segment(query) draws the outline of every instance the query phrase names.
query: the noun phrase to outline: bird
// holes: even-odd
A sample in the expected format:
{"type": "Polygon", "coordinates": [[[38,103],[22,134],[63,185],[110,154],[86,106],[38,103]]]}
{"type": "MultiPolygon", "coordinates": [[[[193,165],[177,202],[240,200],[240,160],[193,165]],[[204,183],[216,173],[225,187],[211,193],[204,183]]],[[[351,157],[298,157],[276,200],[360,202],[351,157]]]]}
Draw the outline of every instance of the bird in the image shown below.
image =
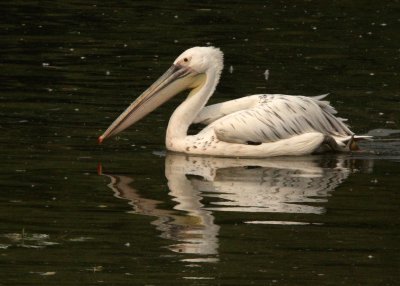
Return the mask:
{"type": "Polygon", "coordinates": [[[168,123],[165,142],[167,150],[175,152],[197,155],[258,158],[289,155],[297,156],[328,152],[346,152],[359,149],[355,141],[369,137],[355,135],[349,128],[344,119],[336,116],[337,111],[325,100],[326,94],[314,97],[279,94],[257,94],[206,106],[207,102],[214,93],[220,79],[223,68],[224,53],[218,48],[210,46],[189,48],[176,58],[171,67],[133,102],[107,129],[98,139],[100,145],[104,140],[121,132],[147,115],[177,94],[188,91],[186,99],[175,109],[168,123]],[[188,135],[189,127],[193,124],[204,124],[204,128],[196,134],[188,135]]]}

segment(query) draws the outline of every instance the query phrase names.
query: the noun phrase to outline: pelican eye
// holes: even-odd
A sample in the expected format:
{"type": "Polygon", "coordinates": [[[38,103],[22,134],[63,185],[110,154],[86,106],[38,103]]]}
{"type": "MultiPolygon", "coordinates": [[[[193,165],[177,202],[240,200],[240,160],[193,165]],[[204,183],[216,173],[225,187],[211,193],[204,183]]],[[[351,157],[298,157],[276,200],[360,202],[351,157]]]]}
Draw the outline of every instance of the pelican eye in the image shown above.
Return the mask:
{"type": "Polygon", "coordinates": [[[190,60],[187,58],[182,59],[185,61],[183,62],[188,62],[190,60]]]}

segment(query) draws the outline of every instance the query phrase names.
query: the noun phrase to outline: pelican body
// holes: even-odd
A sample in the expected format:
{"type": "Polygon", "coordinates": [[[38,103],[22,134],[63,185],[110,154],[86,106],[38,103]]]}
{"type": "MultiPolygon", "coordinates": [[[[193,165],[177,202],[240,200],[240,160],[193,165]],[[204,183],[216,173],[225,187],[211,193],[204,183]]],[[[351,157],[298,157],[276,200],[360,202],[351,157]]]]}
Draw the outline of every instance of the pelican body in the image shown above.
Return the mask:
{"type": "Polygon", "coordinates": [[[185,90],[189,90],[188,96],[176,109],[171,116],[166,133],[166,148],[171,151],[190,154],[231,157],[266,157],[286,155],[303,155],[328,151],[348,151],[355,148],[354,138],[362,138],[362,136],[356,137],[344,122],[345,119],[335,117],[336,111],[327,101],[322,100],[326,95],[315,97],[296,96],[275,94],[263,94],[253,95],[209,106],[205,105],[214,92],[223,69],[223,53],[216,47],[195,47],[187,50],[180,55],[166,72],[134,101],[108,128],[99,138],[99,144],[105,139],[119,133],[142,118],[174,96],[185,90]],[[194,123],[200,123],[207,126],[196,135],[187,135],[189,126],[194,123]]]}

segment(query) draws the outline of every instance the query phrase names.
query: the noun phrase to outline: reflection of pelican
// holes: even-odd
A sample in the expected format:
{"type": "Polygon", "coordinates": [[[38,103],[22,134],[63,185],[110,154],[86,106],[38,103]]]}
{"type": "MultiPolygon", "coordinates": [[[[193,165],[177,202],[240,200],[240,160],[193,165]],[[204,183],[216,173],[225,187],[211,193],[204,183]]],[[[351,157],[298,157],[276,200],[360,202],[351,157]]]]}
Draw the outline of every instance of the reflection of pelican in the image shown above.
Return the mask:
{"type": "Polygon", "coordinates": [[[133,208],[133,213],[156,217],[158,219],[152,222],[162,233],[162,237],[180,242],[169,247],[172,251],[186,253],[191,253],[207,255],[217,253],[218,242],[216,237],[219,230],[218,226],[214,224],[214,218],[209,211],[205,210],[200,202],[201,198],[199,191],[192,188],[187,184],[187,180],[174,179],[171,187],[171,195],[176,198],[174,199],[178,204],[174,210],[164,210],[158,206],[163,202],[142,197],[138,191],[131,186],[133,179],[124,175],[117,175],[103,174],[111,178],[111,182],[109,186],[114,192],[116,197],[129,200],[133,208]],[[184,215],[178,211],[185,211],[184,215]]]}
{"type": "Polygon", "coordinates": [[[314,213],[319,214],[324,212],[324,207],[308,205],[308,203],[315,203],[326,202],[330,192],[334,190],[342,181],[348,177],[350,170],[342,165],[341,161],[334,160],[329,168],[321,168],[315,158],[281,159],[268,160],[250,159],[219,159],[208,157],[199,157],[179,155],[174,155],[166,157],[166,175],[171,186],[171,178],[187,175],[196,175],[189,178],[192,187],[203,193],[203,197],[214,197],[207,209],[225,211],[262,212],[295,213],[314,213]]]}
{"type": "Polygon", "coordinates": [[[170,69],[126,109],[110,126],[99,139],[100,143],[106,138],[118,133],[142,118],[175,95],[187,89],[191,90],[188,97],[174,112],[169,122],[166,138],[166,145],[168,150],[184,153],[218,156],[239,157],[260,157],[286,155],[300,155],[329,150],[345,151],[356,147],[353,141],[354,135],[343,122],[343,119],[333,116],[336,112],[327,101],[321,101],[324,96],[311,98],[302,96],[274,95],[253,95],[215,105],[204,107],[217,86],[223,66],[223,54],[219,49],[212,47],[196,47],[187,50],[178,57],[170,69]],[[199,134],[187,136],[188,127],[194,123],[208,124],[199,134]]]}
{"type": "MultiPolygon", "coordinates": [[[[133,179],[125,175],[107,175],[111,180],[110,187],[117,197],[129,200],[133,208],[133,213],[157,217],[153,223],[162,233],[162,237],[177,241],[170,249],[178,252],[208,255],[217,254],[219,226],[214,223],[213,211],[238,211],[242,212],[281,213],[286,214],[284,220],[278,221],[268,221],[268,217],[258,223],[297,223],[285,221],[289,213],[306,214],[320,214],[324,213],[323,203],[327,201],[330,194],[341,182],[347,178],[351,171],[345,166],[347,162],[339,157],[324,159],[313,157],[301,158],[260,160],[256,159],[238,159],[203,157],[190,156],[178,154],[168,154],[165,160],[165,174],[168,181],[169,193],[177,204],[173,209],[166,209],[161,207],[162,202],[144,197],[145,192],[141,193],[131,186],[133,179]],[[207,196],[207,204],[201,201],[207,196]]],[[[301,219],[304,223],[308,223],[309,216],[301,219]]]]}

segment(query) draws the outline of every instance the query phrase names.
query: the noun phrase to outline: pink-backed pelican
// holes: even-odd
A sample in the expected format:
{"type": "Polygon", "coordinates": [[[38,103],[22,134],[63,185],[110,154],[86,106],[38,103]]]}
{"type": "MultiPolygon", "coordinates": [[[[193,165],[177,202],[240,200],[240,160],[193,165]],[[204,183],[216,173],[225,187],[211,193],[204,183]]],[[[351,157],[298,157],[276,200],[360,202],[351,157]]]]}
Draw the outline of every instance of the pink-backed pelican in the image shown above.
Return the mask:
{"type": "Polygon", "coordinates": [[[166,134],[166,146],[168,150],[191,154],[234,157],[265,157],[285,155],[302,155],[330,150],[337,151],[347,151],[357,148],[353,138],[362,138],[363,136],[356,137],[344,122],[342,118],[335,117],[336,111],[328,102],[322,100],[326,95],[315,97],[295,96],[275,94],[261,94],[248,96],[209,106],[205,106],[218,84],[223,67],[223,54],[220,49],[213,47],[193,47],[182,53],[165,73],[133,102],[107,129],[98,139],[100,143],[105,139],[117,134],[136,122],[174,96],[185,90],[190,90],[189,95],[174,111],[169,121],[166,134]],[[206,125],[204,129],[195,135],[188,135],[189,126],[194,123],[201,123],[206,125]]]}

